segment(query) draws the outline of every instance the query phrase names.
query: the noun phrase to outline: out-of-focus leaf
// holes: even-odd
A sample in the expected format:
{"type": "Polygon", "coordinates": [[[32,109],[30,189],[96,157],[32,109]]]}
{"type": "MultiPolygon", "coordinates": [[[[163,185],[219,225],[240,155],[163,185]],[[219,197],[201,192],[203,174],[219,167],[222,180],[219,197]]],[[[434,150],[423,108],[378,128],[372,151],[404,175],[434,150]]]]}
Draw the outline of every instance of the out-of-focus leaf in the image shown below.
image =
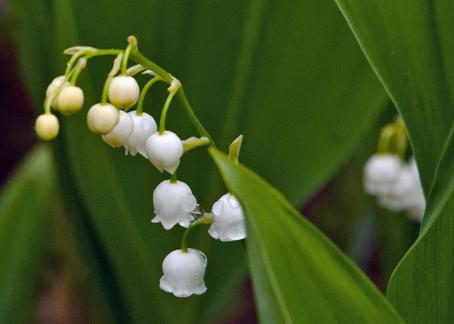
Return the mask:
{"type": "Polygon", "coordinates": [[[414,1],[410,0],[394,1],[386,1],[336,0],[350,25],[371,64],[405,121],[420,170],[424,188],[427,195],[445,141],[454,119],[454,99],[451,91],[454,87],[454,45],[451,33],[454,27],[452,16],[454,3],[450,1],[414,1]]]}
{"type": "Polygon", "coordinates": [[[428,221],[427,227],[423,228],[417,241],[402,260],[394,272],[388,288],[388,294],[390,299],[409,323],[448,323],[454,320],[451,302],[454,291],[452,284],[452,270],[454,266],[454,145],[454,126],[444,151],[444,155],[437,170],[429,198],[426,214],[428,221]]]}
{"type": "Polygon", "coordinates": [[[227,156],[213,149],[209,150],[217,165],[230,191],[238,197],[245,211],[247,220],[248,237],[246,242],[254,285],[262,322],[267,323],[329,323],[333,322],[344,323],[401,323],[399,316],[388,302],[365,276],[320,232],[300,215],[282,195],[255,174],[243,166],[234,164],[227,156]]]}
{"type": "MultiPolygon", "coordinates": [[[[61,74],[64,67],[61,51],[76,44],[108,48],[125,46],[125,39],[130,33],[138,36],[140,49],[182,81],[191,102],[203,122],[223,147],[241,131],[246,136],[243,158],[267,177],[296,202],[305,198],[332,174],[345,158],[376,116],[386,98],[374,76],[370,71],[339,13],[331,1],[270,2],[260,1],[203,1],[193,2],[171,1],[128,1],[127,5],[113,1],[79,1],[55,0],[38,4],[30,0],[12,2],[18,16],[20,54],[31,86],[37,94],[45,90],[43,79],[51,80],[49,70],[55,75],[61,74]],[[50,42],[39,43],[38,26],[49,31],[50,42]],[[39,15],[47,19],[27,19],[37,5],[39,15]]],[[[84,113],[63,121],[60,154],[69,168],[64,175],[78,192],[115,275],[120,295],[124,295],[124,308],[132,322],[195,322],[211,320],[211,301],[219,305],[226,294],[225,282],[244,265],[243,251],[240,244],[220,244],[209,239],[205,231],[196,231],[190,241],[208,255],[209,265],[206,280],[209,289],[206,295],[179,300],[158,289],[162,258],[180,245],[181,229],[166,232],[158,225],[148,224],[152,214],[151,196],[153,189],[161,178],[147,160],[140,158],[124,157],[121,150],[114,151],[86,129],[84,113]]],[[[223,188],[216,172],[203,150],[192,152],[183,158],[178,177],[190,185],[203,207],[208,209],[223,188]]],[[[81,77],[87,107],[98,101],[111,60],[99,58],[98,62],[90,62],[81,77]]],[[[194,130],[176,101],[168,116],[168,127],[184,138],[194,135],[194,130]]],[[[145,109],[156,117],[164,99],[165,88],[161,85],[151,90],[147,97],[145,109]]]]}
{"type": "Polygon", "coordinates": [[[0,319],[0,323],[28,323],[32,321],[35,308],[37,304],[38,284],[41,274],[42,257],[46,254],[46,235],[55,196],[55,180],[54,169],[49,148],[43,146],[35,149],[8,182],[0,194],[0,319]]]}
{"type": "Polygon", "coordinates": [[[376,72],[404,118],[418,163],[425,191],[428,196],[428,204],[420,234],[418,239],[394,271],[389,284],[389,297],[406,320],[411,323],[441,323],[450,322],[454,319],[450,303],[454,290],[454,286],[450,284],[454,267],[453,234],[454,187],[453,126],[454,116],[452,91],[454,84],[454,43],[452,37],[454,3],[449,1],[376,1],[336,0],[346,17],[376,72]],[[444,155],[439,161],[444,146],[444,155]],[[451,128],[450,139],[446,139],[451,128]]]}

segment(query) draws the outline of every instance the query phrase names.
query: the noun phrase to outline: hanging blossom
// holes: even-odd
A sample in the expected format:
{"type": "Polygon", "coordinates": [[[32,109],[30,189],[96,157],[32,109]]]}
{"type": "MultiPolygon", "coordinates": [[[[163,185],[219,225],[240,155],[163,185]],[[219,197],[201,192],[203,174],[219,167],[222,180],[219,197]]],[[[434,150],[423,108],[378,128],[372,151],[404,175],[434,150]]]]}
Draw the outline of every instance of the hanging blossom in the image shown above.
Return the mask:
{"type": "MultiPolygon", "coordinates": [[[[103,141],[113,147],[124,147],[126,153],[134,156],[138,153],[147,158],[161,172],[166,171],[172,175],[171,180],[164,180],[153,191],[153,202],[155,215],[151,222],[161,224],[167,231],[178,224],[186,228],[182,240],[181,248],[172,252],[165,257],[162,266],[163,274],[159,284],[160,288],[178,297],[184,297],[201,294],[207,290],[204,279],[207,262],[206,256],[199,250],[186,247],[187,237],[191,229],[199,225],[210,225],[208,232],[212,237],[221,241],[231,241],[245,239],[246,233],[243,209],[236,197],[229,193],[224,195],[213,204],[211,213],[206,213],[199,205],[189,186],[184,182],[177,180],[176,172],[183,154],[195,148],[213,143],[211,137],[201,124],[190,106],[186,108],[201,137],[191,137],[184,141],[174,132],[166,129],[166,116],[173,98],[181,88],[180,81],[158,67],[159,74],[140,64],[127,69],[129,54],[138,52],[137,40],[131,35],[128,39],[128,47],[124,50],[111,49],[101,50],[92,47],[78,46],[65,50],[65,54],[73,55],[67,66],[65,74],[55,78],[47,88],[43,114],[38,117],[35,123],[36,134],[43,140],[50,140],[56,137],[59,131],[59,122],[56,116],[51,113],[52,109],[66,116],[77,112],[83,107],[84,97],[83,90],[76,86],[79,74],[86,65],[87,60],[98,55],[116,55],[113,66],[105,81],[100,103],[94,104],[87,113],[87,126],[92,132],[101,136],[103,141]],[[159,124],[159,130],[153,117],[143,111],[144,97],[152,85],[163,80],[169,85],[167,98],[162,109],[159,124]],[[141,72],[153,76],[141,89],[133,76],[141,72]],[[137,109],[128,113],[122,110],[133,107],[137,103],[137,109]]],[[[241,135],[229,146],[229,155],[233,162],[237,164],[243,135],[241,135]]],[[[154,63],[144,63],[153,69],[154,63]]],[[[180,92],[183,98],[185,93],[180,92]]]]}
{"type": "Polygon", "coordinates": [[[102,139],[108,144],[115,148],[122,147],[132,132],[134,126],[133,121],[130,115],[123,111],[119,111],[119,120],[117,124],[108,134],[102,135],[102,139]]]}
{"type": "Polygon", "coordinates": [[[184,227],[188,227],[192,218],[191,214],[197,206],[197,201],[188,185],[181,181],[177,181],[173,182],[169,180],[165,180],[157,186],[153,193],[153,198],[154,210],[156,215],[152,220],[153,223],[161,223],[164,228],[168,230],[178,224],[184,227]]]}
{"type": "Polygon", "coordinates": [[[398,212],[402,211],[406,211],[410,218],[421,222],[425,209],[425,199],[415,159],[411,157],[410,162],[403,164],[400,160],[396,161],[397,156],[392,156],[391,160],[389,156],[386,160],[377,160],[372,157],[366,165],[365,170],[365,190],[369,193],[376,195],[379,203],[382,207],[398,212]],[[382,165],[377,166],[380,162],[382,165]]]}
{"type": "Polygon", "coordinates": [[[165,131],[161,135],[158,131],[149,137],[146,143],[146,149],[147,155],[152,164],[161,172],[164,170],[171,174],[175,173],[180,163],[180,159],[184,152],[183,144],[179,137],[174,133],[170,131],[165,131]]]}
{"type": "Polygon", "coordinates": [[[400,159],[397,155],[385,154],[375,154],[367,162],[364,169],[364,186],[367,193],[375,195],[380,195],[387,194],[392,189],[396,182],[402,166],[402,163],[400,159]]]}
{"type": "Polygon", "coordinates": [[[133,130],[124,144],[126,154],[130,153],[133,157],[138,153],[142,155],[143,157],[148,158],[145,147],[147,141],[150,136],[157,132],[157,124],[152,116],[144,112],[140,114],[137,114],[136,111],[129,112],[133,122],[133,130]]]}
{"type": "Polygon", "coordinates": [[[162,265],[163,275],[160,280],[160,288],[165,291],[171,293],[177,297],[187,297],[194,294],[199,295],[204,293],[207,289],[204,280],[205,271],[207,264],[206,256],[200,251],[196,249],[189,248],[186,252],[180,249],[172,252],[165,257],[162,265]]]}
{"type": "Polygon", "coordinates": [[[213,224],[210,227],[208,232],[214,239],[218,239],[225,242],[230,241],[241,240],[247,237],[245,225],[244,213],[242,208],[236,197],[229,193],[226,193],[212,205],[212,212],[214,220],[213,224]]]}

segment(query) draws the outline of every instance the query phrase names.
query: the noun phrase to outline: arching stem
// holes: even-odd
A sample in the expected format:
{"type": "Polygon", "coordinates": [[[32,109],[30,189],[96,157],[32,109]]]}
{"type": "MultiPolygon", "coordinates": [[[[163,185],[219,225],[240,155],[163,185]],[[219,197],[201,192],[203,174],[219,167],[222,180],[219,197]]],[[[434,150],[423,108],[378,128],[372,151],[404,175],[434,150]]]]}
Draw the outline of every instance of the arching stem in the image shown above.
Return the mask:
{"type": "Polygon", "coordinates": [[[194,227],[201,225],[210,225],[214,222],[214,218],[212,214],[208,213],[206,213],[199,219],[190,224],[188,228],[185,231],[182,238],[181,249],[184,253],[188,251],[187,239],[190,232],[194,227]]]}
{"type": "Polygon", "coordinates": [[[144,99],[148,91],[153,84],[163,79],[159,76],[155,76],[155,77],[148,81],[142,89],[141,93],[139,98],[137,107],[136,112],[137,115],[142,115],[143,111],[143,105],[144,99]]]}

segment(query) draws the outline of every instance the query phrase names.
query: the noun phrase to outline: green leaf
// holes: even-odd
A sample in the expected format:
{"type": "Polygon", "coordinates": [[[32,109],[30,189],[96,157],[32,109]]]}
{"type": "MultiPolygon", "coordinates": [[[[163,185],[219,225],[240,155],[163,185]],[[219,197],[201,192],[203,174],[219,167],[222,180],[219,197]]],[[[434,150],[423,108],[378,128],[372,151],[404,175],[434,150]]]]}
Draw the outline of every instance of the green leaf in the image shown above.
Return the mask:
{"type": "MultiPolygon", "coordinates": [[[[63,72],[64,64],[62,52],[68,46],[85,45],[108,48],[125,46],[125,39],[130,32],[138,36],[141,51],[166,68],[181,80],[192,104],[203,122],[223,148],[241,132],[245,135],[242,157],[267,177],[289,196],[294,203],[302,201],[321,185],[343,162],[377,115],[386,100],[384,92],[363,58],[339,12],[330,0],[287,3],[250,1],[245,5],[244,1],[148,1],[130,0],[126,7],[121,1],[78,1],[56,0],[40,2],[15,0],[12,5],[19,14],[17,38],[25,74],[39,107],[39,92],[44,93],[46,81],[63,72]],[[38,32],[42,29],[47,30],[45,43],[40,43],[38,32]],[[274,171],[277,163],[286,170],[285,174],[274,171]],[[35,11],[39,14],[39,19],[33,17],[35,11]]],[[[166,232],[160,226],[148,224],[153,212],[151,198],[153,189],[164,177],[157,174],[148,161],[141,158],[124,157],[121,150],[113,150],[86,129],[84,112],[62,121],[62,132],[57,151],[67,172],[61,174],[79,195],[82,205],[77,214],[84,214],[98,239],[114,276],[116,295],[123,297],[124,316],[134,322],[209,322],[213,315],[212,304],[231,297],[235,286],[229,278],[236,276],[244,269],[244,254],[240,244],[223,245],[212,241],[204,231],[196,231],[191,239],[194,245],[205,252],[210,260],[206,279],[209,290],[206,295],[182,300],[160,291],[158,287],[162,258],[180,245],[181,229],[166,232]]],[[[202,206],[208,210],[224,189],[219,177],[203,150],[191,152],[184,157],[179,170],[179,178],[190,185],[202,206]]],[[[98,101],[111,58],[90,62],[81,77],[87,107],[98,101]]],[[[194,130],[176,100],[168,115],[168,127],[184,138],[194,135],[194,130]]],[[[164,86],[156,86],[147,97],[145,110],[157,118],[164,99],[164,86]]]]}
{"type": "Polygon", "coordinates": [[[394,272],[389,284],[388,291],[389,298],[396,306],[406,320],[410,323],[449,323],[454,319],[451,302],[454,291],[452,284],[452,270],[454,266],[454,173],[454,126],[453,126],[442,160],[437,170],[435,180],[432,187],[426,212],[427,221],[417,241],[402,260],[394,272]]]}
{"type": "Polygon", "coordinates": [[[34,150],[16,172],[3,189],[0,198],[0,323],[28,323],[32,321],[32,315],[37,303],[37,297],[39,288],[38,283],[41,276],[41,266],[46,250],[48,228],[55,195],[56,184],[53,165],[49,148],[44,146],[40,146],[34,150]]]}
{"type": "MultiPolygon", "coordinates": [[[[73,4],[81,43],[101,47],[124,46],[127,34],[122,23],[103,24],[98,18],[99,11],[112,22],[128,21],[127,31],[137,36],[141,51],[166,68],[181,80],[191,103],[219,146],[226,149],[229,143],[241,133],[245,135],[242,159],[277,186],[294,203],[301,202],[329,178],[345,160],[373,122],[387,101],[384,91],[368,65],[336,7],[330,0],[314,1],[307,0],[289,3],[258,1],[236,1],[223,2],[199,1],[191,3],[172,1],[129,1],[127,7],[114,5],[111,1],[79,1],[73,4]],[[276,161],[287,171],[285,175],[274,173],[276,161]],[[97,21],[97,29],[91,26],[92,21],[97,21]]],[[[191,179],[194,188],[210,194],[203,199],[211,203],[221,192],[222,186],[215,170],[203,154],[185,158],[180,171],[182,177],[191,179]]],[[[183,137],[194,136],[194,129],[176,101],[170,112],[169,123],[183,137]]],[[[145,109],[157,117],[163,102],[162,95],[156,90],[150,93],[145,109]]],[[[94,62],[89,64],[99,93],[107,68],[94,62]]]]}
{"type": "Polygon", "coordinates": [[[439,158],[454,117],[452,89],[454,88],[454,44],[451,33],[454,27],[452,16],[454,3],[450,1],[414,1],[410,0],[394,1],[386,1],[336,0],[376,73],[405,121],[420,171],[425,193],[428,194],[439,158]]]}
{"type": "Polygon", "coordinates": [[[398,315],[382,295],[357,267],[350,261],[320,232],[299,214],[281,194],[247,168],[234,163],[225,155],[213,149],[209,149],[230,191],[238,197],[246,213],[248,236],[246,243],[261,319],[265,323],[329,323],[333,322],[344,323],[397,323],[401,321],[398,315]]]}
{"type": "Polygon", "coordinates": [[[390,279],[388,296],[408,323],[441,323],[452,322],[453,315],[450,303],[454,290],[451,280],[454,266],[453,235],[454,227],[453,218],[454,202],[453,191],[454,187],[453,126],[454,115],[452,90],[454,85],[454,45],[451,34],[454,24],[452,17],[454,3],[447,1],[380,1],[336,0],[350,24],[370,62],[405,120],[421,174],[428,203],[419,238],[398,265],[390,279]]]}

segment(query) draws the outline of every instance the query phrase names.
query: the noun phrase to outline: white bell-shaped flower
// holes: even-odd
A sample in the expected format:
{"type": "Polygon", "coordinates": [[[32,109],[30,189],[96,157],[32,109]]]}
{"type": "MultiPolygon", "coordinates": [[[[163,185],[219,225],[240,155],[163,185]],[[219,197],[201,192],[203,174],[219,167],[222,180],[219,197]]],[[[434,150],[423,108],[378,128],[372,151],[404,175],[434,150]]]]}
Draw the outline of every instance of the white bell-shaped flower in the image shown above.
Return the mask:
{"type": "Polygon", "coordinates": [[[140,90],[139,86],[137,82],[134,77],[128,76],[118,76],[113,78],[109,85],[108,94],[109,101],[114,105],[119,108],[129,108],[135,105],[139,98],[140,90]]]}
{"type": "Polygon", "coordinates": [[[370,194],[381,195],[387,194],[391,189],[399,176],[401,167],[401,161],[399,157],[395,155],[383,155],[375,154],[367,162],[364,168],[364,183],[365,191],[370,194]]]}
{"type": "Polygon", "coordinates": [[[242,208],[236,197],[231,194],[227,193],[212,205],[212,212],[214,220],[208,231],[211,236],[215,239],[226,242],[228,241],[243,240],[247,235],[245,225],[244,213],[242,208]]]}
{"type": "Polygon", "coordinates": [[[191,212],[193,212],[197,205],[197,201],[188,185],[180,181],[173,182],[168,180],[165,180],[156,187],[153,193],[153,200],[155,216],[152,220],[153,223],[161,223],[164,228],[168,230],[178,224],[184,227],[188,227],[192,218],[191,212]]]}
{"type": "Polygon", "coordinates": [[[89,110],[87,117],[87,123],[88,127],[93,133],[102,135],[111,132],[118,123],[119,121],[119,112],[117,108],[112,105],[107,103],[103,104],[99,103],[92,106],[89,110]]]}
{"type": "Polygon", "coordinates": [[[162,265],[163,275],[160,280],[160,288],[165,291],[171,293],[177,297],[187,297],[194,294],[199,295],[204,293],[207,289],[204,280],[205,271],[207,264],[206,256],[200,250],[190,248],[186,251],[176,250],[167,255],[164,260],[162,265]]]}
{"type": "MultiPolygon", "coordinates": [[[[64,83],[63,87],[70,85],[70,83],[66,81],[65,77],[66,76],[62,75],[53,79],[51,83],[48,86],[46,90],[46,98],[50,98],[51,95],[64,83]]],[[[51,107],[56,111],[58,111],[57,98],[54,98],[54,99],[51,104],[51,107]]]]}
{"type": "Polygon", "coordinates": [[[182,142],[178,136],[174,133],[170,131],[164,131],[164,134],[157,133],[153,134],[146,142],[146,150],[148,158],[157,169],[162,172],[164,170],[171,174],[175,173],[175,172],[179,165],[180,159],[184,152],[184,148],[182,142]]]}
{"type": "Polygon", "coordinates": [[[112,130],[112,131],[102,136],[103,140],[110,145],[115,148],[121,147],[126,141],[132,132],[134,127],[132,118],[129,114],[125,112],[120,110],[119,113],[119,120],[116,126],[112,130]]]}
{"type": "Polygon", "coordinates": [[[60,92],[56,100],[56,104],[60,112],[66,115],[69,115],[78,112],[82,108],[84,100],[84,95],[82,89],[76,86],[68,85],[63,88],[60,92]]]}
{"type": "Polygon", "coordinates": [[[408,165],[404,165],[400,170],[397,180],[389,191],[385,194],[378,195],[379,204],[384,207],[394,211],[399,211],[406,210],[410,218],[420,221],[424,213],[425,205],[425,199],[416,164],[413,159],[408,165]]]}
{"type": "Polygon", "coordinates": [[[425,212],[426,204],[425,198],[421,189],[421,194],[417,204],[407,209],[407,213],[410,219],[412,219],[418,222],[421,222],[423,218],[425,212]]]}
{"type": "Polygon", "coordinates": [[[139,152],[143,157],[148,158],[146,152],[145,145],[148,138],[157,131],[157,125],[153,117],[146,113],[142,113],[141,115],[137,115],[135,111],[128,112],[133,121],[133,130],[132,132],[124,144],[126,154],[130,153],[133,157],[139,152]]]}
{"type": "Polygon", "coordinates": [[[57,135],[59,131],[59,122],[56,116],[52,114],[42,114],[36,119],[35,124],[35,131],[39,138],[43,140],[48,141],[54,139],[57,135]]]}

